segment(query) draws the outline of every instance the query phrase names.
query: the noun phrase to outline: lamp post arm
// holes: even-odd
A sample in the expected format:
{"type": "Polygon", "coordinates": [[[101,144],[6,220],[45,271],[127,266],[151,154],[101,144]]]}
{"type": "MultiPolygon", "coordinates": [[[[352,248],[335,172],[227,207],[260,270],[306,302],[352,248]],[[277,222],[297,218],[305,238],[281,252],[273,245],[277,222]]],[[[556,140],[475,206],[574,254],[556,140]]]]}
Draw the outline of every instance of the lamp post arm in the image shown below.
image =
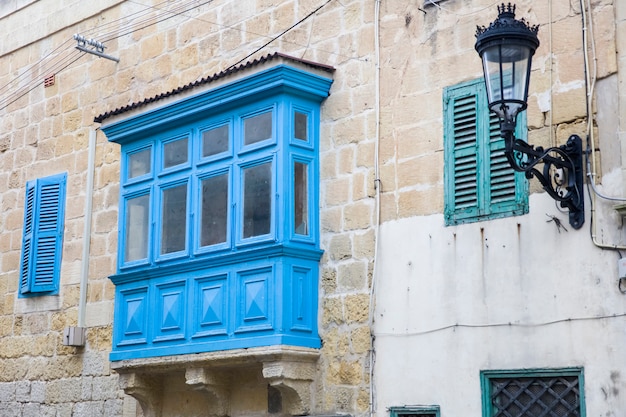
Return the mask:
{"type": "Polygon", "coordinates": [[[575,229],[579,229],[584,222],[583,174],[582,159],[582,139],[576,135],[571,135],[566,144],[559,147],[551,147],[547,149],[533,146],[520,139],[515,138],[513,131],[515,123],[502,121],[501,126],[501,135],[505,141],[505,155],[510,165],[515,171],[524,172],[527,178],[537,178],[547,193],[555,200],[560,202],[561,207],[569,209],[570,223],[575,229]],[[543,170],[538,169],[537,164],[543,164],[543,170]]]}

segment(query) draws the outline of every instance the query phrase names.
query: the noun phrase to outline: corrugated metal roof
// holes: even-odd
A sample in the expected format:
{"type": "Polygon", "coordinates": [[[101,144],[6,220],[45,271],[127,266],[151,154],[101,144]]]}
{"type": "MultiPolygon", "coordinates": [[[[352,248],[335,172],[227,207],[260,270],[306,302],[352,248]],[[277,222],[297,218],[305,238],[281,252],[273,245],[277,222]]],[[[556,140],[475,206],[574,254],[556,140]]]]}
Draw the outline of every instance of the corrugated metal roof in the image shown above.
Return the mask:
{"type": "Polygon", "coordinates": [[[251,68],[279,58],[297,63],[330,73],[334,72],[334,67],[289,56],[281,53],[276,52],[254,60],[235,66],[229,68],[223,71],[177,88],[137,102],[132,103],[98,115],[93,119],[97,123],[101,123],[106,119],[138,108],[188,91],[201,86],[206,85],[243,70],[251,68]]]}

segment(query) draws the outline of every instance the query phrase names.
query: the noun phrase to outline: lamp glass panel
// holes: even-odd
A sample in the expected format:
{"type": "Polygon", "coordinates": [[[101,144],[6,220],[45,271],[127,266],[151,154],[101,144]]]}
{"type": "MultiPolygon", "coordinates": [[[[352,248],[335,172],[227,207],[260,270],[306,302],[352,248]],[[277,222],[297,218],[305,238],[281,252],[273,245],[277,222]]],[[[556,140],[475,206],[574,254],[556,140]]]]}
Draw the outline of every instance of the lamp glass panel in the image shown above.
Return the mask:
{"type": "Polygon", "coordinates": [[[524,109],[527,98],[528,71],[531,56],[529,48],[521,45],[495,45],[485,50],[482,54],[489,105],[490,109],[503,119],[512,121],[520,111],[524,109]]]}

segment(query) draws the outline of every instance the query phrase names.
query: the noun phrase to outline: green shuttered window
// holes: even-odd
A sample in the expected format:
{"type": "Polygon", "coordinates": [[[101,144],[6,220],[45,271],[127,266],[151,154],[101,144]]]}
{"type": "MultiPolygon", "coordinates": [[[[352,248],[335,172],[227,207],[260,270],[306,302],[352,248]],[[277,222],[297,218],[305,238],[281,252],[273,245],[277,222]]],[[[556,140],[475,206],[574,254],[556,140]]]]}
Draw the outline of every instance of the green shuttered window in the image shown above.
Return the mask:
{"type": "Polygon", "coordinates": [[[27,182],[24,215],[24,224],[20,271],[20,295],[25,296],[54,294],[58,292],[64,223],[64,215],[65,193],[67,174],[64,173],[27,182]]]}
{"type": "MultiPolygon", "coordinates": [[[[487,105],[484,81],[480,79],[444,89],[444,144],[445,218],[446,226],[528,213],[528,183],[523,174],[515,172],[509,165],[503,152],[504,142],[500,135],[499,122],[495,114],[489,114],[487,105]]],[[[525,112],[518,116],[518,129],[515,135],[523,140],[527,138],[525,112]]]]}

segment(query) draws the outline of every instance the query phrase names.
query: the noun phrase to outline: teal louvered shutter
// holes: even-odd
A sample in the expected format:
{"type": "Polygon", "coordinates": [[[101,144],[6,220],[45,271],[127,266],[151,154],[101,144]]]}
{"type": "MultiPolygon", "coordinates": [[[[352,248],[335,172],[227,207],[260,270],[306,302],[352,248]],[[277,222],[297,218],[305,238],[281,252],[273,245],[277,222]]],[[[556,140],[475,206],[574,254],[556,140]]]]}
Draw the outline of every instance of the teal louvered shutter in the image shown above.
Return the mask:
{"type": "Polygon", "coordinates": [[[53,293],[58,290],[60,270],[64,224],[64,213],[66,173],[40,179],[28,183],[26,197],[24,221],[24,232],[20,284],[21,294],[53,293]]]}
{"type": "MultiPolygon", "coordinates": [[[[447,225],[463,223],[527,213],[527,181],[522,174],[515,172],[509,165],[504,153],[504,142],[500,135],[499,121],[496,115],[488,113],[484,83],[482,79],[444,89],[444,134],[445,220],[447,225]]],[[[525,114],[519,115],[517,136],[522,138],[526,137],[526,127],[525,114]]]]}

